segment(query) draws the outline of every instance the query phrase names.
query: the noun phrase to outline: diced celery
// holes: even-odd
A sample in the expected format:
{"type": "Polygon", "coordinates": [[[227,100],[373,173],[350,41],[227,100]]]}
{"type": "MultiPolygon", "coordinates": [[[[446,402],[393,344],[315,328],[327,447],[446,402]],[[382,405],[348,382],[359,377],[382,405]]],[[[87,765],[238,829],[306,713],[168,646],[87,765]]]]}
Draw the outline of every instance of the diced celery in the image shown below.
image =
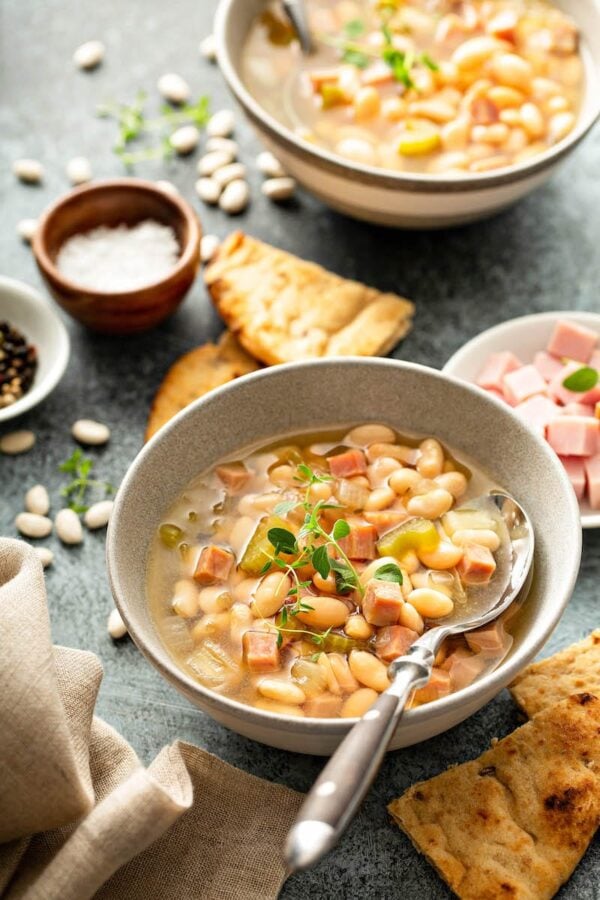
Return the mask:
{"type": "Polygon", "coordinates": [[[325,639],[323,644],[323,648],[327,653],[332,652],[344,654],[348,654],[355,649],[361,649],[363,645],[354,639],[335,632],[330,632],[325,639]]]}
{"type": "Polygon", "coordinates": [[[425,518],[414,517],[401,524],[381,537],[377,545],[378,551],[381,556],[391,556],[397,559],[401,559],[402,555],[410,550],[432,551],[437,547],[440,541],[439,535],[433,523],[425,518]]]}
{"type": "Polygon", "coordinates": [[[307,697],[314,697],[324,692],[327,686],[327,678],[323,668],[311,660],[304,658],[299,658],[293,664],[291,668],[292,677],[295,683],[300,686],[307,697]]]}
{"type": "Polygon", "coordinates": [[[217,690],[224,688],[239,678],[238,668],[235,662],[219,644],[210,640],[205,640],[201,647],[188,658],[188,664],[192,669],[200,682],[207,687],[217,690]]]}
{"type": "Polygon", "coordinates": [[[268,516],[261,520],[248,544],[239,566],[247,574],[256,576],[260,575],[267,562],[274,556],[274,548],[268,538],[268,532],[273,528],[281,528],[290,531],[290,523],[276,516],[268,516]]]}
{"type": "Polygon", "coordinates": [[[398,153],[405,156],[417,156],[426,155],[439,148],[441,141],[439,131],[426,128],[414,128],[414,130],[408,130],[402,133],[399,139],[398,146],[398,153]]]}
{"type": "Polygon", "coordinates": [[[170,523],[162,523],[159,528],[159,532],[160,538],[163,544],[170,549],[175,549],[184,536],[183,530],[177,525],[170,523]]]}

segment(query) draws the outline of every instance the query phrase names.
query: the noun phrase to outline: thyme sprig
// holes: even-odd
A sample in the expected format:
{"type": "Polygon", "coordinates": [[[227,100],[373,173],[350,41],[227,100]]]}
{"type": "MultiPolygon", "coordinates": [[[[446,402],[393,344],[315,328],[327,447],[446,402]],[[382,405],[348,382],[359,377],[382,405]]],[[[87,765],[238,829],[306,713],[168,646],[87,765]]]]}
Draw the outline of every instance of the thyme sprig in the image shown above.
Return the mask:
{"type": "Polygon", "coordinates": [[[58,467],[61,472],[73,475],[72,480],[61,489],[61,495],[69,499],[68,506],[78,514],[86,512],[90,506],[85,502],[89,492],[95,489],[104,491],[105,496],[114,493],[114,487],[110,482],[92,478],[92,472],[94,465],[94,461],[84,455],[81,449],[77,448],[69,458],[58,467]]]}

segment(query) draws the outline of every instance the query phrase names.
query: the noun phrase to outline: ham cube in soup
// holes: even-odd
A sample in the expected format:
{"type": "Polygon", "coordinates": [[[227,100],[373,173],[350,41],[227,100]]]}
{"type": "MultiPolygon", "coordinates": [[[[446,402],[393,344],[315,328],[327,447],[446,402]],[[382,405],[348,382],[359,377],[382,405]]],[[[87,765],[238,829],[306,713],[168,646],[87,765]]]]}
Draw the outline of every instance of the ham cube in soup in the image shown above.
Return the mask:
{"type": "Polygon", "coordinates": [[[234,494],[243,489],[251,477],[251,474],[243,464],[234,462],[217,466],[215,470],[217,475],[229,492],[234,494]]]}
{"type": "Polygon", "coordinates": [[[585,461],[584,465],[587,482],[587,487],[590,506],[595,510],[600,509],[600,453],[585,461]]]}
{"type": "Polygon", "coordinates": [[[354,560],[373,560],[377,557],[376,544],[378,533],[376,527],[370,524],[352,524],[350,527],[350,534],[343,538],[339,542],[340,546],[349,559],[354,560]]]}
{"type": "Polygon", "coordinates": [[[385,626],[397,623],[404,602],[400,585],[394,582],[385,581],[374,578],[367,583],[365,594],[362,601],[362,609],[364,617],[370,624],[378,626],[385,626]]]}
{"type": "Polygon", "coordinates": [[[388,663],[401,656],[405,655],[410,647],[418,637],[418,633],[408,628],[398,625],[391,625],[379,629],[375,641],[375,650],[378,657],[383,661],[388,663]]]}
{"type": "Polygon", "coordinates": [[[226,581],[229,576],[234,560],[233,554],[223,548],[216,545],[208,545],[202,549],[193,577],[200,585],[209,585],[226,581]]]}
{"type": "Polygon", "coordinates": [[[493,555],[488,548],[475,544],[467,544],[464,548],[464,553],[462,558],[456,568],[462,582],[467,585],[472,584],[484,584],[490,581],[496,569],[496,563],[493,555]]]}
{"type": "Polygon", "coordinates": [[[545,435],[546,427],[561,411],[557,404],[556,404],[547,397],[542,395],[536,395],[517,405],[514,409],[515,413],[521,418],[533,429],[545,435]]]}
{"type": "Polygon", "coordinates": [[[361,450],[356,449],[352,449],[345,452],[327,458],[329,464],[331,475],[337,478],[348,478],[367,473],[367,465],[365,455],[361,450]]]}
{"type": "Polygon", "coordinates": [[[565,379],[581,369],[581,364],[576,362],[569,362],[555,378],[549,383],[548,390],[550,396],[557,400],[565,406],[572,403],[580,403],[594,405],[600,398],[600,385],[597,385],[593,388],[585,392],[578,392],[570,390],[564,385],[565,379]]]}
{"type": "Polygon", "coordinates": [[[471,684],[481,673],[485,666],[485,662],[481,656],[474,656],[471,652],[467,651],[461,652],[458,650],[451,654],[444,662],[443,668],[449,672],[451,687],[453,691],[459,690],[471,684]]]}
{"type": "Polygon", "coordinates": [[[534,364],[538,371],[546,382],[550,382],[563,368],[563,363],[557,358],[544,351],[538,351],[534,357],[534,364]]]}
{"type": "Polygon", "coordinates": [[[583,498],[585,492],[586,482],[586,475],[584,463],[584,459],[580,457],[569,457],[561,456],[560,459],[565,469],[576,495],[579,500],[583,498]]]}
{"type": "Polygon", "coordinates": [[[522,367],[505,375],[503,381],[504,394],[511,405],[516,405],[537,394],[543,394],[546,390],[546,382],[534,365],[530,364],[522,367]]]}
{"type": "Polygon", "coordinates": [[[483,627],[471,632],[466,632],[465,637],[469,648],[475,653],[480,654],[484,657],[489,658],[494,658],[500,656],[504,650],[507,638],[502,623],[497,620],[483,627]]]}
{"type": "Polygon", "coordinates": [[[423,687],[416,690],[414,694],[414,701],[418,704],[427,703],[441,698],[449,694],[451,689],[449,673],[440,668],[434,667],[429,682],[423,687]]]}
{"type": "Polygon", "coordinates": [[[565,320],[559,320],[556,324],[546,350],[551,354],[558,357],[564,357],[584,363],[589,361],[598,340],[598,334],[590,329],[577,323],[565,320]]]}
{"type": "Polygon", "coordinates": [[[277,671],[280,667],[280,655],[277,643],[277,634],[270,632],[249,631],[244,632],[242,642],[244,659],[250,672],[254,674],[262,674],[277,671]]]}
{"type": "Polygon", "coordinates": [[[502,394],[503,392],[503,379],[505,375],[522,367],[523,364],[510,350],[491,354],[479,376],[476,383],[482,388],[495,390],[502,394]]]}
{"type": "Polygon", "coordinates": [[[589,417],[594,417],[594,407],[589,404],[580,403],[576,402],[572,402],[565,405],[560,411],[562,415],[571,415],[589,417]]]}
{"type": "Polygon", "coordinates": [[[547,439],[551,446],[559,456],[593,456],[597,451],[600,434],[600,421],[594,418],[575,416],[560,416],[550,423],[547,432],[547,439]]]}

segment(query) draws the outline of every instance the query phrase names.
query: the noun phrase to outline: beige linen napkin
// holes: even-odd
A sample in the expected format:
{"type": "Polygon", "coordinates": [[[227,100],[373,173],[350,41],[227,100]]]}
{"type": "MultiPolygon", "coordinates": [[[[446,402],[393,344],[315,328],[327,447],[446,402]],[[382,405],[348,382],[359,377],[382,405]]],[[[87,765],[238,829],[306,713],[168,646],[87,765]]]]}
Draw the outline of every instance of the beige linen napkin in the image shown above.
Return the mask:
{"type": "Polygon", "coordinates": [[[41,563],[24,542],[0,538],[0,897],[14,900],[84,900],[89,897],[176,900],[267,900],[276,896],[285,877],[281,849],[287,831],[300,805],[300,794],[241,772],[193,745],[177,742],[163,750],[146,770],[124,738],[92,713],[103,672],[99,660],[91,653],[52,646],[41,563]]]}

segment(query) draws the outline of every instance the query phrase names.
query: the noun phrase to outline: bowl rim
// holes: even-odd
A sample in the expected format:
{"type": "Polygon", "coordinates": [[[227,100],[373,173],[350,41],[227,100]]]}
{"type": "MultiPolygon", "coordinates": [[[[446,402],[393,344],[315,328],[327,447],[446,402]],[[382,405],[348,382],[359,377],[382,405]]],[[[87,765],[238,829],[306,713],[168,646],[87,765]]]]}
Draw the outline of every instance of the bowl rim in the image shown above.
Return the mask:
{"type": "MultiPolygon", "coordinates": [[[[272,139],[282,144],[290,152],[300,156],[308,163],[316,163],[329,173],[381,188],[400,189],[412,192],[437,193],[461,193],[507,185],[538,174],[555,165],[581,141],[600,117],[600,90],[595,93],[590,111],[585,117],[580,115],[575,127],[567,136],[544,152],[521,163],[473,176],[448,178],[434,174],[397,172],[388,169],[347,161],[342,157],[302,139],[268,113],[245,87],[230,53],[226,36],[229,23],[240,0],[220,0],[215,16],[214,29],[219,67],[232,93],[255,125],[267,131],[272,139]]],[[[591,0],[592,4],[600,14],[600,2],[591,0]]]]}
{"type": "MultiPolygon", "coordinates": [[[[99,301],[113,299],[117,297],[127,300],[134,300],[145,297],[148,291],[177,282],[179,277],[198,256],[201,233],[200,222],[192,206],[180,195],[166,190],[148,179],[125,177],[99,179],[76,187],[63,194],[46,208],[40,218],[32,243],[32,247],[36,260],[44,276],[70,294],[80,293],[99,301]],[[84,286],[65,277],[56,266],[47,249],[47,232],[53,219],[60,215],[65,207],[74,200],[106,191],[115,189],[156,195],[170,204],[187,227],[187,240],[181,251],[176,264],[163,278],[131,290],[99,290],[84,286]]],[[[102,222],[98,221],[96,225],[100,226],[102,222]]]]}
{"type": "MultiPolygon", "coordinates": [[[[561,319],[571,319],[582,324],[586,323],[600,334],[600,314],[588,311],[566,310],[554,310],[537,313],[532,313],[504,321],[481,332],[462,345],[447,361],[441,370],[451,376],[465,380],[458,372],[466,360],[478,351],[480,344],[489,339],[501,341],[506,336],[516,329],[524,330],[540,322],[552,322],[561,319]]],[[[600,510],[596,511],[585,512],[580,509],[580,518],[583,529],[593,529],[600,528],[600,510]]],[[[479,390],[483,390],[472,382],[468,382],[479,390]]],[[[508,348],[498,346],[498,350],[508,348]]]]}
{"type": "MultiPolygon", "coordinates": [[[[56,339],[53,359],[44,378],[36,384],[35,378],[31,389],[13,404],[0,410],[0,423],[16,418],[39,404],[54,390],[65,372],[70,356],[70,340],[67,330],[58,313],[39,291],[20,280],[0,275],[0,316],[1,318],[2,293],[9,293],[18,298],[23,306],[27,305],[35,311],[38,317],[53,327],[56,339]]],[[[42,341],[43,347],[48,346],[42,341]]]]}
{"type": "MultiPolygon", "coordinates": [[[[504,404],[461,379],[424,365],[394,359],[350,356],[336,359],[326,358],[293,362],[265,368],[241,377],[210,392],[182,410],[152,437],[133,460],[117,492],[106,539],[106,555],[108,578],[113,597],[131,636],[143,655],[173,684],[186,696],[200,694],[207,706],[220,708],[237,718],[242,717],[260,726],[276,725],[282,731],[309,734],[321,731],[337,735],[345,734],[359,718],[334,718],[294,717],[257,709],[232,698],[221,695],[200,684],[179,668],[165,647],[165,663],[156,657],[128,615],[128,600],[120,580],[121,556],[117,542],[117,530],[120,513],[135,482],[137,470],[142,462],[154,452],[154,448],[176,430],[181,422],[225,394],[235,392],[239,384],[260,386],[262,380],[282,371],[301,372],[308,368],[350,364],[380,368],[382,373],[391,368],[413,371],[444,382],[449,381],[462,390],[497,409],[501,415],[508,415],[504,404]]],[[[518,650],[509,659],[469,686],[440,700],[407,711],[404,715],[415,727],[427,719],[441,717],[469,704],[469,700],[479,693],[497,693],[508,678],[512,679],[525,665],[518,650]]],[[[557,625],[571,596],[579,572],[582,544],[582,529],[578,526],[573,537],[575,544],[572,570],[568,577],[561,601],[546,618],[544,626],[533,644],[528,645],[526,657],[533,659],[557,625]]],[[[579,524],[578,504],[565,471],[547,443],[515,418],[513,424],[540,448],[565,488],[565,498],[571,507],[573,523],[579,524]]]]}

